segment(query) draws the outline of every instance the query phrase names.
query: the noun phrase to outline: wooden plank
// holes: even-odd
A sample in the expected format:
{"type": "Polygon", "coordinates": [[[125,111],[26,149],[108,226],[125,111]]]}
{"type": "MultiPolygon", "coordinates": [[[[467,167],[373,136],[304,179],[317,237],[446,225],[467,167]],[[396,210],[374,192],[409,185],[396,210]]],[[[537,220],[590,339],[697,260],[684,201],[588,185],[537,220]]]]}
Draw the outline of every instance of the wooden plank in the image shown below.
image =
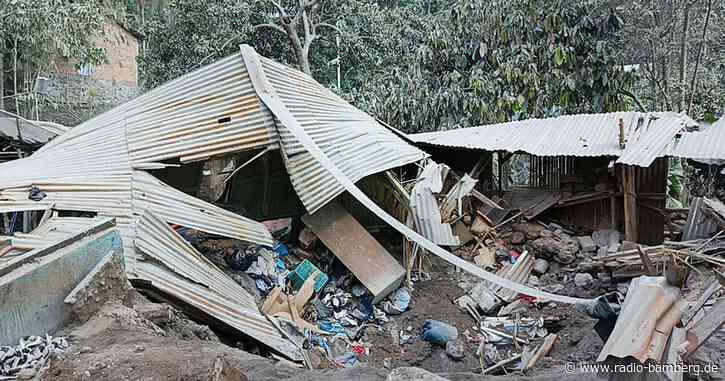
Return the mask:
{"type": "Polygon", "coordinates": [[[379,243],[337,202],[330,202],[313,214],[308,214],[302,217],[303,221],[331,251],[357,278],[374,296],[374,304],[399,287],[405,272],[403,268],[386,250],[383,246],[379,243]]]}
{"type": "Polygon", "coordinates": [[[562,196],[558,193],[553,193],[548,195],[542,200],[524,213],[525,217],[530,220],[535,218],[542,213],[558,203],[562,196]]]}
{"type": "Polygon", "coordinates": [[[625,166],[622,171],[623,175],[624,201],[625,236],[625,240],[632,242],[638,242],[637,231],[637,207],[635,185],[635,168],[632,166],[625,166]]]}

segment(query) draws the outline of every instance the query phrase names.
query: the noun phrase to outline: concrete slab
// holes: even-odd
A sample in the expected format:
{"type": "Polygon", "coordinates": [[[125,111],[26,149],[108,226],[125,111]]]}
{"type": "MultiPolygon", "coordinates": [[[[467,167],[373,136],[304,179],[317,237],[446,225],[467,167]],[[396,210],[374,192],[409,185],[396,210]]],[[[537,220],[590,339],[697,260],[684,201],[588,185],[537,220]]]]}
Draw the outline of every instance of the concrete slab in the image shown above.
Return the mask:
{"type": "Polygon", "coordinates": [[[0,345],[16,343],[20,338],[30,335],[40,335],[56,330],[64,324],[65,316],[64,299],[73,289],[94,267],[108,253],[122,253],[122,239],[112,223],[111,226],[89,235],[84,232],[63,241],[63,245],[56,244],[52,245],[53,249],[43,248],[30,251],[28,257],[36,260],[15,264],[12,270],[0,276],[0,338],[0,345]],[[33,252],[42,252],[44,255],[37,255],[33,252]]]}

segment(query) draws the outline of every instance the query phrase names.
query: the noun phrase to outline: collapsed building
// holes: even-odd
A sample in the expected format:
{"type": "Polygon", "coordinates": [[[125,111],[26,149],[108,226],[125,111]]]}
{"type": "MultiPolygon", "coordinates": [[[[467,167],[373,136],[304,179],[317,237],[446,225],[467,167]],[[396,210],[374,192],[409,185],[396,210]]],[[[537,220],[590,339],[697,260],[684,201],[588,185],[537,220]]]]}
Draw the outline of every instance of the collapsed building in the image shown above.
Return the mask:
{"type": "MultiPolygon", "coordinates": [[[[272,234],[260,220],[297,215],[354,275],[378,303],[401,284],[406,271],[352,216],[355,207],[402,233],[406,247],[428,252],[486,281],[510,303],[521,293],[540,300],[592,306],[594,300],[550,293],[524,283],[535,262],[532,254],[522,254],[517,262],[496,274],[445,249],[463,244],[455,224],[449,221],[456,209],[462,220],[461,199],[472,195],[493,230],[517,217],[505,218],[517,210],[530,219],[549,213],[559,221],[578,227],[623,229],[632,242],[656,242],[662,239],[659,211],[663,210],[668,156],[693,157],[705,132],[691,132],[696,123],[681,115],[668,113],[623,113],[575,116],[407,136],[360,111],[303,73],[260,56],[251,47],[241,46],[241,52],[182,77],[53,138],[31,156],[0,164],[0,213],[28,213],[36,222],[34,230],[0,238],[0,286],[7,290],[0,309],[0,319],[13,323],[0,332],[2,342],[57,328],[64,317],[62,306],[75,298],[86,278],[119,258],[131,284],[252,340],[294,361],[303,361],[306,352],[280,328],[279,320],[300,321],[292,299],[308,300],[318,284],[309,273],[294,297],[274,288],[260,308],[250,292],[232,279],[178,232],[180,227],[267,247],[275,245],[272,234]],[[493,151],[498,169],[512,153],[530,153],[528,192],[508,192],[495,185],[493,151]],[[391,171],[414,173],[412,189],[391,171]],[[438,200],[450,168],[455,184],[438,200]],[[33,318],[45,309],[51,312],[46,320],[33,318]],[[396,197],[374,197],[381,188],[396,197]],[[27,299],[27,294],[43,294],[43,298],[27,299]],[[38,289],[45,282],[53,288],[38,289]]],[[[708,157],[725,159],[725,155],[715,147],[708,157]]]]}
{"type": "Polygon", "coordinates": [[[475,168],[480,190],[495,194],[513,209],[525,209],[524,215],[530,219],[542,214],[575,229],[595,230],[608,228],[624,232],[626,241],[657,244],[664,240],[668,168],[668,156],[701,160],[721,160],[725,157],[722,121],[700,131],[698,123],[681,114],[658,112],[653,113],[619,112],[620,113],[571,115],[544,119],[533,119],[453,130],[415,134],[408,136],[433,155],[433,159],[467,173],[475,168]],[[517,186],[505,187],[502,170],[516,153],[523,157],[526,178],[517,186]],[[498,171],[494,171],[494,157],[498,171]]]}
{"type": "MultiPolygon", "coordinates": [[[[251,160],[274,152],[284,161],[285,176],[307,213],[314,214],[346,190],[381,219],[437,255],[480,276],[544,298],[547,294],[501,278],[475,267],[429,241],[378,207],[354,184],[363,177],[424,159],[429,155],[407,142],[399,133],[384,126],[300,72],[260,56],[251,48],[243,45],[241,52],[173,81],[86,122],[57,137],[30,156],[2,164],[0,168],[0,213],[35,212],[41,224],[61,216],[88,216],[113,219],[122,242],[125,270],[131,282],[139,287],[149,287],[191,307],[294,360],[301,360],[301,351],[284,338],[278,328],[260,312],[250,295],[184,241],[170,225],[178,225],[220,236],[271,246],[273,238],[263,224],[182,192],[154,177],[153,171],[168,170],[230,153],[253,152],[251,160]]],[[[47,241],[40,240],[39,247],[18,245],[19,237],[3,239],[3,260],[19,264],[38,257],[34,250],[48,251],[47,241]]],[[[219,186],[219,176],[227,180],[247,165],[231,160],[232,173],[219,173],[210,167],[202,169],[210,178],[209,190],[219,186]]],[[[403,273],[394,267],[389,270],[399,272],[388,280],[400,282],[403,273]]],[[[36,303],[28,299],[3,301],[7,303],[36,303]]],[[[549,296],[573,303],[577,298],[549,296]]],[[[392,284],[385,284],[377,291],[389,291],[392,284]]],[[[8,318],[26,319],[22,314],[11,314],[8,318]]],[[[80,234],[72,228],[68,235],[80,234]]],[[[265,201],[265,188],[259,196],[265,201]]]]}

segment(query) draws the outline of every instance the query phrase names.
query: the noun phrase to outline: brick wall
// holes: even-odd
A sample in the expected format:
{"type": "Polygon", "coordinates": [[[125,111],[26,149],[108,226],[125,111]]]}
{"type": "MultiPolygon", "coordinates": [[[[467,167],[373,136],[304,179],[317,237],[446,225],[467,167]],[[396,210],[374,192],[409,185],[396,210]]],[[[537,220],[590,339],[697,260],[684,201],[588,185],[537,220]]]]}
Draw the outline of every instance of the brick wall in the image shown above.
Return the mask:
{"type": "Polygon", "coordinates": [[[47,90],[43,97],[44,105],[40,111],[45,119],[68,125],[75,125],[100,113],[132,99],[141,94],[138,84],[137,65],[136,60],[139,48],[139,40],[125,29],[111,20],[105,25],[105,33],[96,40],[97,46],[105,49],[108,63],[95,66],[87,75],[80,74],[74,63],[64,58],[56,58],[51,65],[52,69],[40,75],[49,79],[47,90]]]}
{"type": "MultiPolygon", "coordinates": [[[[88,78],[96,80],[111,81],[129,87],[138,87],[138,69],[136,60],[139,50],[139,42],[137,38],[128,31],[113,21],[109,20],[105,26],[104,35],[97,38],[96,45],[105,50],[108,63],[97,65],[88,78]]],[[[60,58],[54,61],[54,73],[60,75],[78,75],[79,73],[75,66],[76,62],[72,62],[64,58],[60,58]]]]}

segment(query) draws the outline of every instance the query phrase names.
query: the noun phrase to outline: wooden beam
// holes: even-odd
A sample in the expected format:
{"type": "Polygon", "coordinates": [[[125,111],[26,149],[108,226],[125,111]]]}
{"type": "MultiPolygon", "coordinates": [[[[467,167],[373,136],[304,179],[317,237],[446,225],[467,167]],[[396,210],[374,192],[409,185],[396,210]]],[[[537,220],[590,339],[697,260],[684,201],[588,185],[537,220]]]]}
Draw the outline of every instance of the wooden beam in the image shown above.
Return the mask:
{"type": "Polygon", "coordinates": [[[622,176],[624,195],[624,208],[625,230],[625,240],[632,242],[638,242],[637,229],[637,211],[635,174],[635,170],[634,166],[628,165],[623,167],[622,176]]]}
{"type": "Polygon", "coordinates": [[[686,354],[682,357],[687,357],[697,350],[702,345],[725,324],[725,299],[721,299],[713,305],[703,318],[694,325],[687,333],[687,338],[688,344],[686,350],[686,354]]]}

